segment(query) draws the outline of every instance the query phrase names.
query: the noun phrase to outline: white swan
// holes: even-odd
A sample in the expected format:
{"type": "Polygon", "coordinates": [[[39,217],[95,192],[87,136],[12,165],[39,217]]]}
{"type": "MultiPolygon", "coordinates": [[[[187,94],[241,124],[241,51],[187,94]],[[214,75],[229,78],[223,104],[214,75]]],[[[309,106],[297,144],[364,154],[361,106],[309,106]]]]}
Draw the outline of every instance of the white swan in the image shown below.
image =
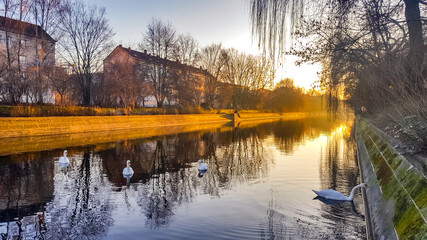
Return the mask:
{"type": "Polygon", "coordinates": [[[369,186],[368,185],[367,183],[361,183],[353,188],[350,195],[348,197],[337,191],[330,189],[323,190],[319,191],[311,190],[315,193],[320,197],[327,199],[333,200],[344,201],[352,201],[356,190],[357,188],[369,186]]]}
{"type": "Polygon", "coordinates": [[[198,165],[199,163],[198,168],[198,170],[201,171],[206,171],[207,169],[207,164],[202,162],[204,161],[202,160],[198,160],[198,165]]]}
{"type": "Polygon", "coordinates": [[[127,163],[127,168],[126,166],[123,170],[123,175],[125,178],[129,178],[132,177],[132,176],[134,173],[133,169],[130,166],[130,160],[127,160],[126,165],[127,163]]]}
{"type": "Polygon", "coordinates": [[[67,167],[69,163],[59,163],[60,168],[66,168],[67,167]]]}
{"type": "Polygon", "coordinates": [[[68,164],[69,162],[68,158],[67,157],[67,150],[64,150],[63,157],[62,155],[59,159],[59,163],[62,164],[68,164]]]}

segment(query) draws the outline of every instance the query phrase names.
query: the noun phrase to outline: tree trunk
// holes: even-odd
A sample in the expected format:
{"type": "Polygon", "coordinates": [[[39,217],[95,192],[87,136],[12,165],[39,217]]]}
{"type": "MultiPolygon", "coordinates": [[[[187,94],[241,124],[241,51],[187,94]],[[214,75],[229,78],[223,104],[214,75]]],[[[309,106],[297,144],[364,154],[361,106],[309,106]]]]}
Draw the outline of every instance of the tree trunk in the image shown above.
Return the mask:
{"type": "Polygon", "coordinates": [[[157,106],[158,108],[162,108],[163,106],[163,100],[157,100],[157,106]]]}
{"type": "Polygon", "coordinates": [[[405,17],[407,22],[409,35],[410,50],[408,56],[409,66],[412,80],[415,88],[418,89],[423,86],[422,79],[417,75],[420,73],[425,54],[422,27],[420,12],[419,1],[417,0],[404,0],[405,6],[405,17]]]}
{"type": "Polygon", "coordinates": [[[41,76],[39,76],[39,71],[38,73],[39,69],[36,74],[37,74],[36,77],[38,86],[37,89],[38,95],[38,99],[37,103],[40,105],[42,105],[44,103],[43,96],[43,84],[41,76]]]}
{"type": "Polygon", "coordinates": [[[91,86],[91,79],[85,79],[86,85],[85,83],[85,88],[83,90],[83,105],[86,106],[90,106],[91,102],[90,103],[91,98],[90,100],[91,86]]]}

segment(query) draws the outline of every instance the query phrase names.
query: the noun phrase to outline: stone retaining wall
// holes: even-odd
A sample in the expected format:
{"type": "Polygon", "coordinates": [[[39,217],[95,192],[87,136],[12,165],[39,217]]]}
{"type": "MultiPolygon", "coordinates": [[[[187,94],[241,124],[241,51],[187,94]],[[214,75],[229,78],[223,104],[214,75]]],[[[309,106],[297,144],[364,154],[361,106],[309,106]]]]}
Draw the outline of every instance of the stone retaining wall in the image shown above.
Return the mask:
{"type": "Polygon", "coordinates": [[[374,239],[427,239],[427,178],[415,167],[395,150],[384,137],[383,133],[360,117],[356,122],[357,127],[356,132],[356,139],[358,147],[359,160],[361,165],[363,181],[368,183],[369,187],[366,188],[367,198],[367,206],[370,217],[368,220],[374,239]]]}
{"type": "Polygon", "coordinates": [[[228,122],[227,115],[213,114],[192,114],[190,115],[155,115],[133,116],[99,116],[77,117],[40,117],[18,118],[0,118],[0,138],[11,137],[38,136],[45,135],[88,132],[125,130],[149,127],[170,126],[188,124],[196,124],[228,122]]]}
{"type": "Polygon", "coordinates": [[[11,118],[0,118],[0,156],[27,152],[48,150],[52,149],[103,143],[124,140],[142,138],[196,131],[228,131],[237,126],[240,128],[250,127],[256,124],[283,119],[289,120],[303,118],[312,115],[305,113],[288,113],[284,114],[258,113],[244,113],[241,117],[237,125],[233,119],[233,114],[226,115],[214,114],[174,115],[130,116],[62,117],[11,118]]]}
{"type": "Polygon", "coordinates": [[[105,143],[127,140],[146,138],[156,136],[160,136],[197,131],[225,131],[231,129],[232,127],[223,126],[227,124],[219,123],[211,123],[207,124],[194,124],[160,127],[156,127],[116,131],[102,131],[81,133],[63,134],[47,135],[41,136],[19,137],[0,139],[0,156],[4,156],[13,154],[17,154],[25,152],[33,152],[79,146],[94,145],[105,143]]]}
{"type": "MultiPolygon", "coordinates": [[[[187,115],[154,115],[132,116],[103,116],[71,117],[54,117],[0,118],[0,138],[37,136],[59,134],[81,133],[86,132],[109,131],[137,129],[151,127],[160,127],[193,124],[222,123],[226,123],[234,120],[233,114],[189,114],[187,115]]],[[[307,113],[242,113],[239,120],[281,119],[294,119],[301,118],[311,115],[307,113]]]]}

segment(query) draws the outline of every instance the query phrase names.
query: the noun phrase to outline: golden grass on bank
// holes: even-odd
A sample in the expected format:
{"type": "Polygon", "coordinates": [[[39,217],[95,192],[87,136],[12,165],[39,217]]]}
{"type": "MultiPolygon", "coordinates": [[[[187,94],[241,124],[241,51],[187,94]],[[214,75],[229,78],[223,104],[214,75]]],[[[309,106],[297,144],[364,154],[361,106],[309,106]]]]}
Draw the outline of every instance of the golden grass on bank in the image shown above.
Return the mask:
{"type": "MultiPolygon", "coordinates": [[[[92,107],[70,106],[43,105],[41,106],[4,106],[0,106],[0,117],[38,117],[61,116],[112,116],[135,115],[151,115],[174,114],[230,114],[235,111],[232,109],[204,109],[199,106],[186,106],[182,107],[170,106],[162,108],[110,108],[92,107]]],[[[258,111],[244,110],[240,112],[256,112],[258,111]]]]}

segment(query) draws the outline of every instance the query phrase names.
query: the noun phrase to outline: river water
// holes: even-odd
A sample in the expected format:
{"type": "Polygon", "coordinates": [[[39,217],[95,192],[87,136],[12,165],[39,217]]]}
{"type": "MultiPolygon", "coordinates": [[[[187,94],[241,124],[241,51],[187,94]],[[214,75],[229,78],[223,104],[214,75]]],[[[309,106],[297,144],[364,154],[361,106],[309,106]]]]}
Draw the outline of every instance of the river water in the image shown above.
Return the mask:
{"type": "Polygon", "coordinates": [[[25,153],[0,157],[0,236],[4,239],[365,239],[364,205],[359,189],[353,201],[334,205],[316,199],[312,189],[336,189],[347,195],[359,181],[358,167],[355,157],[355,144],[351,136],[352,120],[329,120],[325,118],[270,122],[245,126],[217,128],[209,130],[86,146],[67,148],[70,164],[65,167],[58,165],[58,159],[64,149],[25,153]],[[122,171],[129,159],[135,174],[129,179],[123,178],[122,171]],[[197,162],[201,158],[208,164],[208,170],[204,175],[197,171],[197,162]]]}

